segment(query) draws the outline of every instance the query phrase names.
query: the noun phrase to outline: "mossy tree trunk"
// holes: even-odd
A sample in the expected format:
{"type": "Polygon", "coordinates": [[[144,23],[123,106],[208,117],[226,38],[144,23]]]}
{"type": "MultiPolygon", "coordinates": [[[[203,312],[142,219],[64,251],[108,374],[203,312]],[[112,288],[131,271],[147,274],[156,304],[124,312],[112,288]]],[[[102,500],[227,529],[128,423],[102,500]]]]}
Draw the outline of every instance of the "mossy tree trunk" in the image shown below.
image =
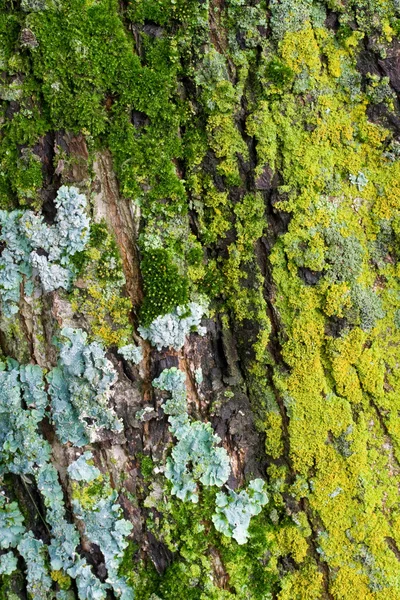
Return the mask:
{"type": "MultiPolygon", "coordinates": [[[[0,209],[41,213],[48,227],[55,225],[57,192],[61,186],[75,186],[86,196],[91,236],[84,250],[73,255],[73,286],[46,293],[35,271],[22,279],[18,311],[11,319],[3,310],[0,327],[0,352],[22,364],[37,364],[46,375],[59,361],[62,327],[86,331],[89,340],[100,343],[117,374],[108,403],[123,422],[122,432],[101,429],[85,447],[59,442],[50,402],[36,434],[49,442],[64,497],[67,519],[79,529],[78,555],[85,558],[101,583],[107,581],[107,561],[101,547],[91,540],[74,504],[79,492],[67,469],[86,450],[132,526],[119,570],[139,600],[231,599],[400,599],[400,512],[398,494],[400,463],[400,290],[398,257],[400,253],[400,41],[400,4],[396,1],[279,0],[0,0],[1,119],[0,124],[0,209]],[[189,419],[210,423],[230,457],[231,472],[226,485],[237,492],[255,478],[265,479],[269,501],[251,521],[249,541],[243,545],[217,531],[213,524],[217,487],[198,484],[199,503],[185,502],[174,496],[164,468],[176,442],[161,405],[168,396],[151,384],[164,370],[176,367],[185,374],[189,419]],[[144,339],[152,321],[190,302],[209,305],[201,324],[207,332],[188,332],[182,348],[161,346],[144,339]],[[141,361],[127,360],[118,349],[132,343],[142,349],[141,361]]],[[[53,537],[44,498],[34,478],[11,469],[7,452],[0,449],[2,492],[23,512],[25,527],[47,546],[53,537]]],[[[47,564],[52,583],[45,593],[29,585],[26,560],[14,549],[18,570],[1,578],[0,598],[87,598],[70,575],[47,564]]],[[[0,298],[4,309],[5,284],[0,272],[0,298]]],[[[120,597],[105,584],[107,598],[120,597]]]]}

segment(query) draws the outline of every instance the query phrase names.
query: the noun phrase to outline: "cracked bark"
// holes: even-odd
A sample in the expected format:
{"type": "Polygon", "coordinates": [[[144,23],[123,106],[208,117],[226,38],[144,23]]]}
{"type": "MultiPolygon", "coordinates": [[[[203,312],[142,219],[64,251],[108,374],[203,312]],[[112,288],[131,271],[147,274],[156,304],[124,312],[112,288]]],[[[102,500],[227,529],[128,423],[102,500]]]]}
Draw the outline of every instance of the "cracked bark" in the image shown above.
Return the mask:
{"type": "MultiPolygon", "coordinates": [[[[218,171],[219,159],[210,147],[202,163],[202,170],[210,176],[218,191],[228,193],[233,206],[248,193],[261,192],[265,203],[265,232],[255,246],[254,261],[263,276],[263,292],[271,325],[269,349],[273,362],[266,371],[282,420],[284,454],[278,459],[264,455],[265,435],[257,430],[249,370],[251,347],[259,333],[257,324],[249,319],[240,324],[230,313],[229,327],[223,326],[219,316],[206,322],[207,333],[205,337],[190,335],[181,351],[158,351],[144,343],[144,359],[139,367],[134,367],[119,357],[111,347],[108,355],[118,373],[113,400],[117,413],[124,420],[124,432],[117,436],[105,432],[103,438],[93,446],[95,465],[109,475],[113,485],[125,487],[118,499],[133,527],[133,538],[140,548],[141,555],[149,558],[159,574],[163,574],[175,556],[156,535],[145,526],[150,510],[143,504],[149,488],[140,471],[138,455],[143,454],[157,460],[165,460],[171,438],[166,417],[160,408],[160,399],[150,383],[165,368],[177,365],[186,375],[189,411],[193,417],[211,421],[231,459],[232,473],[228,483],[233,489],[241,486],[251,477],[266,477],[266,469],[272,464],[287,464],[291,484],[297,476],[292,464],[290,442],[290,419],[283,399],[273,381],[273,367],[287,373],[289,369],[282,356],[282,346],[287,338],[274,303],[275,292],[269,255],[278,238],[287,232],[291,216],[278,210],[275,205],[285,198],[278,193],[283,177],[266,163],[262,174],[256,178],[255,169],[258,160],[256,140],[245,132],[256,75],[249,72],[235,123],[248,149],[249,159],[238,156],[241,180],[240,186],[230,186],[218,171]],[[235,390],[233,398],[227,399],[215,410],[211,405],[231,387],[235,390]],[[146,407],[153,409],[143,422],[136,421],[135,412],[146,407]],[[203,383],[196,387],[193,374],[200,367],[203,373],[203,383]]],[[[103,218],[118,244],[126,280],[126,292],[132,304],[132,322],[137,325],[137,316],[143,296],[137,240],[141,224],[141,213],[121,192],[113,167],[111,154],[106,148],[96,152],[92,163],[84,135],[61,131],[48,132],[32,150],[42,162],[44,185],[41,194],[45,218],[50,223],[54,218],[54,198],[61,183],[76,184],[92,198],[93,220],[99,223],[103,218]]],[[[55,292],[41,298],[23,299],[19,319],[20,331],[7,336],[0,330],[0,345],[3,353],[25,362],[33,361],[45,369],[56,365],[57,353],[51,341],[58,324],[69,323],[79,327],[82,323],[62,296],[55,292]]],[[[306,500],[296,501],[287,494],[285,501],[287,515],[305,511],[312,533],[308,543],[310,553],[323,576],[324,598],[332,599],[329,584],[334,575],[318,552],[318,532],[323,528],[306,500]]],[[[394,90],[399,91],[399,45],[394,43],[386,60],[379,60],[366,39],[365,50],[359,56],[358,67],[365,83],[367,73],[387,75],[394,90]]],[[[26,508],[30,517],[29,526],[39,538],[49,541],[42,517],[45,511],[35,486],[15,477],[15,495],[26,508]]],[[[71,491],[66,469],[75,457],[75,450],[59,444],[49,423],[43,423],[43,433],[52,446],[54,463],[58,470],[68,508],[71,491]]],[[[222,56],[226,53],[227,39],[219,17],[225,2],[217,0],[211,3],[209,14],[209,41],[222,56]]],[[[400,130],[398,102],[394,113],[381,104],[369,108],[370,119],[391,128],[397,135],[400,130]]],[[[138,56],[144,57],[140,31],[157,38],[165,35],[163,28],[148,22],[140,26],[127,22],[138,56]]],[[[209,551],[216,583],[221,589],[230,590],[229,578],[218,550],[212,547],[209,551]]],[[[100,577],[104,579],[104,559],[96,546],[86,540],[78,521],[82,537],[82,550],[100,577]]],[[[193,103],[197,117],[205,122],[195,82],[183,75],[180,80],[184,95],[193,103]]],[[[229,244],[236,240],[233,221],[225,238],[207,248],[208,255],[219,259],[227,258],[229,244]]],[[[138,131],[150,122],[145,113],[133,111],[130,118],[138,131]]],[[[318,273],[299,268],[299,275],[307,285],[318,283],[318,273]]],[[[296,567],[289,555],[279,559],[282,576],[296,567]]],[[[389,443],[390,435],[380,408],[370,400],[389,443]]],[[[191,232],[199,238],[198,214],[190,209],[191,232]]],[[[230,81],[236,84],[236,68],[231,59],[226,57],[230,81]]],[[[186,179],[185,162],[178,158],[174,165],[181,179],[186,179]]],[[[399,560],[400,553],[393,538],[387,538],[387,545],[399,560]]],[[[245,274],[249,288],[257,284],[250,267],[245,274]]],[[[337,27],[337,14],[329,12],[326,26],[337,27]]],[[[17,103],[10,103],[8,118],[19,110],[17,103]]],[[[19,598],[27,598],[22,583],[16,592],[19,598]]],[[[115,99],[110,95],[105,101],[109,110],[115,99]]],[[[254,73],[261,57],[258,51],[254,73]]]]}

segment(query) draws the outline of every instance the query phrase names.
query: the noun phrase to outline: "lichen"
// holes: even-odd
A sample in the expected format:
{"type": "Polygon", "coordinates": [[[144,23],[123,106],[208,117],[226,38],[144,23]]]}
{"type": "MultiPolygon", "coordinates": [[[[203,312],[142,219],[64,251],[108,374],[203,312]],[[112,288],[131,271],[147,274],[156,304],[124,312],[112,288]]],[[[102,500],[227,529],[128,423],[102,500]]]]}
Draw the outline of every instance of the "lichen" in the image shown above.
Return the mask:
{"type": "Polygon", "coordinates": [[[90,439],[95,439],[97,431],[104,428],[118,432],[122,430],[122,424],[112,409],[107,406],[112,393],[111,388],[116,379],[116,373],[111,363],[105,356],[104,349],[96,342],[87,345],[87,334],[81,330],[75,330],[71,328],[63,328],[61,334],[65,341],[60,344],[60,356],[57,367],[51,370],[46,377],[50,385],[49,392],[52,399],[52,418],[56,426],[57,433],[61,442],[71,441],[77,446],[82,446],[90,439]]]}
{"type": "Polygon", "coordinates": [[[118,353],[122,355],[125,359],[135,364],[139,364],[143,358],[143,352],[141,347],[133,344],[128,344],[118,348],[118,353]]]}
{"type": "Polygon", "coordinates": [[[88,237],[89,220],[85,213],[86,205],[86,198],[78,192],[77,188],[63,186],[59,189],[55,204],[57,212],[54,224],[50,226],[46,225],[42,216],[29,211],[0,211],[0,223],[1,227],[0,240],[5,244],[0,259],[0,298],[5,316],[10,317],[17,312],[21,286],[25,276],[28,280],[24,290],[27,295],[31,295],[33,290],[31,278],[38,274],[45,293],[60,288],[69,289],[74,273],[70,258],[85,247],[88,237]]]}
{"type": "Polygon", "coordinates": [[[164,412],[169,415],[170,431],[178,441],[167,460],[165,475],[172,483],[172,494],[184,501],[198,502],[197,481],[201,482],[204,486],[216,486],[221,487],[228,479],[230,472],[230,463],[226,449],[217,446],[221,439],[214,433],[210,424],[197,421],[191,422],[187,413],[186,398],[185,375],[175,367],[162,372],[159,378],[152,381],[154,387],[171,392],[171,399],[167,400],[163,405],[164,412]]]}
{"type": "Polygon", "coordinates": [[[86,537],[93,543],[98,545],[104,557],[107,570],[107,581],[111,586],[119,599],[126,600],[133,600],[134,596],[133,591],[124,578],[119,576],[119,569],[124,555],[124,551],[128,545],[126,538],[131,532],[133,524],[122,518],[122,509],[116,502],[118,493],[110,488],[98,470],[89,463],[92,457],[91,452],[87,452],[70,465],[68,471],[71,478],[81,485],[74,490],[73,506],[76,517],[83,522],[86,537]],[[86,484],[95,481],[99,484],[97,494],[93,494],[91,503],[81,502],[82,495],[86,493],[86,484]]]}
{"type": "Polygon", "coordinates": [[[204,304],[199,304],[195,302],[191,302],[186,305],[178,306],[170,313],[158,317],[146,327],[140,326],[138,330],[144,339],[148,339],[152,345],[159,349],[171,347],[178,351],[183,346],[187,335],[192,332],[196,332],[200,335],[205,335],[206,331],[205,327],[200,325],[202,317],[206,312],[206,308],[204,304]]]}
{"type": "Polygon", "coordinates": [[[223,492],[218,492],[216,498],[216,512],[212,518],[214,525],[218,531],[229,537],[233,537],[239,544],[243,544],[247,542],[248,538],[248,528],[250,523],[251,517],[260,513],[263,507],[268,501],[268,497],[264,490],[265,482],[259,478],[250,482],[247,489],[237,493],[233,490],[229,490],[227,495],[223,492]]]}

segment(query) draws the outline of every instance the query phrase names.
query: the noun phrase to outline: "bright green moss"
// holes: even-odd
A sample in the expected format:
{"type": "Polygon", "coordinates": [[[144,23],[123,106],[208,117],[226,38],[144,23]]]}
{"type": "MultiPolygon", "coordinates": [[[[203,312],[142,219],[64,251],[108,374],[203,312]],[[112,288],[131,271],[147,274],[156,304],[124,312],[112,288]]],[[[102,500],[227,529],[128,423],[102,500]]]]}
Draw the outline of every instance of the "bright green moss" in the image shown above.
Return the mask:
{"type": "Polygon", "coordinates": [[[141,472],[145,480],[151,480],[153,474],[154,466],[155,466],[153,461],[150,456],[143,455],[140,457],[140,466],[141,472]]]}
{"type": "MultiPolygon", "coordinates": [[[[214,510],[214,500],[215,492],[203,491],[199,504],[185,503],[171,499],[163,508],[164,518],[161,522],[161,538],[175,554],[175,560],[160,580],[156,592],[163,598],[170,600],[181,597],[199,600],[230,600],[237,597],[243,600],[262,600],[268,592],[272,591],[276,583],[276,573],[272,565],[270,569],[263,564],[263,558],[267,555],[269,546],[273,539],[270,534],[271,525],[265,523],[265,516],[261,515],[252,519],[250,527],[251,538],[247,544],[240,546],[234,541],[216,532],[210,521],[210,516],[214,510]],[[229,583],[230,592],[222,590],[216,585],[214,571],[221,560],[226,569],[226,579],[229,583]]],[[[148,525],[152,530],[157,525],[148,520],[148,525]]]]}
{"type": "Polygon", "coordinates": [[[174,307],[184,305],[189,301],[188,292],[188,285],[187,281],[179,272],[178,268],[173,262],[169,252],[162,249],[155,249],[145,252],[141,263],[141,268],[143,279],[143,284],[145,297],[141,310],[141,319],[143,326],[148,326],[157,316],[168,314],[174,307]]]}
{"type": "Polygon", "coordinates": [[[127,40],[113,0],[107,0],[91,5],[85,5],[79,0],[74,0],[59,10],[48,10],[29,14],[29,24],[38,41],[38,47],[32,50],[33,71],[36,78],[42,82],[41,89],[52,120],[69,129],[86,131],[93,135],[97,135],[105,130],[106,114],[104,99],[108,87],[111,83],[115,91],[122,90],[138,68],[138,62],[128,49],[127,40]],[[70,77],[71,71],[76,76],[70,77]],[[87,69],[89,63],[91,68],[87,69]]]}
{"type": "Polygon", "coordinates": [[[195,21],[202,9],[195,0],[138,0],[128,7],[127,15],[133,22],[142,23],[146,21],[154,22],[161,25],[171,26],[171,22],[182,22],[187,25],[191,21],[195,21]]]}
{"type": "Polygon", "coordinates": [[[208,121],[207,130],[209,134],[209,142],[217,157],[220,161],[217,168],[217,172],[225,177],[226,181],[229,185],[240,185],[241,182],[238,165],[238,156],[245,160],[248,156],[248,149],[234,122],[230,114],[224,114],[219,113],[210,115],[208,121]]]}
{"type": "Polygon", "coordinates": [[[42,185],[42,165],[39,157],[34,154],[26,153],[17,161],[15,176],[12,182],[12,186],[19,200],[19,205],[33,204],[35,207],[40,205],[37,193],[42,185]]]}
{"type": "Polygon", "coordinates": [[[38,205],[37,193],[42,184],[41,164],[39,158],[32,153],[32,147],[37,141],[39,136],[45,134],[47,122],[45,117],[38,109],[36,98],[31,98],[35,88],[35,83],[29,71],[29,61],[18,49],[18,42],[21,24],[19,13],[9,14],[4,9],[0,16],[0,44],[1,48],[0,59],[1,74],[0,81],[0,98],[4,101],[0,112],[2,125],[0,135],[0,207],[6,209],[15,208],[19,201],[22,206],[29,204],[38,205]]]}

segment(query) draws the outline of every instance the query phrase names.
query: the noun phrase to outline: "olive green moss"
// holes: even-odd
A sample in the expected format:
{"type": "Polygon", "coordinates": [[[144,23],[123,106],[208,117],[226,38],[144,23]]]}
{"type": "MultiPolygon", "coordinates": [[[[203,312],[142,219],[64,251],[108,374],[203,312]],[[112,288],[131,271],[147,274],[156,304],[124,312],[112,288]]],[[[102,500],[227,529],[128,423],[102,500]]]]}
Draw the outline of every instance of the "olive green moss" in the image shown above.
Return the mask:
{"type": "Polygon", "coordinates": [[[21,596],[19,594],[23,593],[24,585],[22,573],[17,573],[8,576],[6,575],[0,576],[0,600],[19,600],[21,596]]]}
{"type": "Polygon", "coordinates": [[[150,456],[144,455],[137,455],[137,457],[140,462],[140,468],[143,478],[147,481],[151,481],[153,474],[153,472],[155,465],[153,461],[150,456]]]}

